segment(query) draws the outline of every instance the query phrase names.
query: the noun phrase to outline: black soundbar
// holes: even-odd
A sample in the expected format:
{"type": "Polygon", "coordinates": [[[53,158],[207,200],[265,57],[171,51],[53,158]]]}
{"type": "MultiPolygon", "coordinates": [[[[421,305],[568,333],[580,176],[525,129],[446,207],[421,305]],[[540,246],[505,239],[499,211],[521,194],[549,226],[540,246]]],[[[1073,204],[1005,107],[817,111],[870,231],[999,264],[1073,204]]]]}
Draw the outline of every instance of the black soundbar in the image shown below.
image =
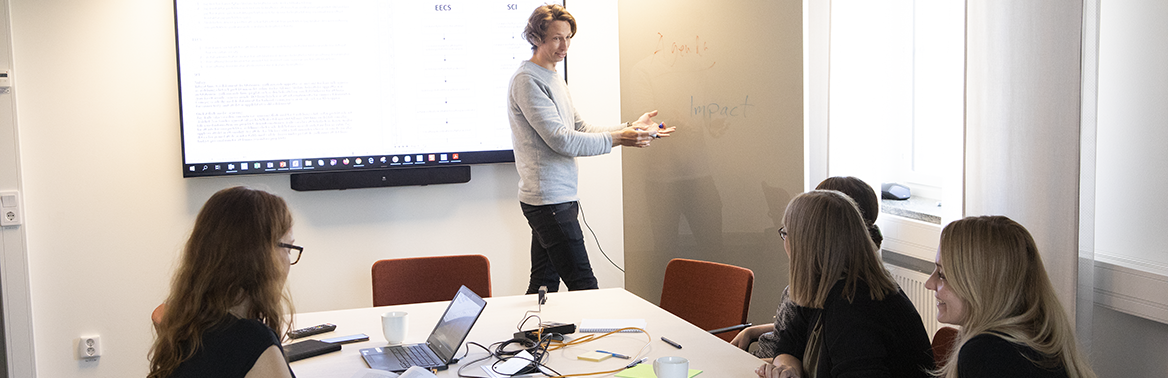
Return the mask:
{"type": "MultiPolygon", "coordinates": [[[[563,340],[563,335],[575,333],[577,328],[575,324],[567,323],[548,322],[544,324],[543,335],[554,334],[552,337],[558,340],[563,340]]],[[[533,329],[514,333],[514,339],[523,339],[525,338],[534,342],[538,342],[539,338],[535,335],[540,331],[537,329],[533,329]]]]}
{"type": "Polygon", "coordinates": [[[290,184],[292,189],[298,191],[339,190],[361,188],[365,188],[462,183],[470,182],[471,172],[470,166],[440,166],[435,167],[334,172],[308,173],[298,173],[290,175],[290,184]]]}

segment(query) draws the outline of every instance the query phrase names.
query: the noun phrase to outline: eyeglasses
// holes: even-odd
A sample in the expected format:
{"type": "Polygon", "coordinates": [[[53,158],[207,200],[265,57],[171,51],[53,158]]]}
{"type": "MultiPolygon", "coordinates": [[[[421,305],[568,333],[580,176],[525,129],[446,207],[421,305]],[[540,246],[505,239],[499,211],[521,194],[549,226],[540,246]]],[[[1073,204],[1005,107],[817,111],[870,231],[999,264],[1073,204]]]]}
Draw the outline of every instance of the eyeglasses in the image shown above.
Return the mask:
{"type": "Polygon", "coordinates": [[[289,258],[291,261],[290,265],[295,265],[299,260],[303,251],[303,247],[285,243],[279,242],[276,246],[283,248],[289,248],[289,258]],[[295,256],[293,259],[293,251],[295,251],[295,256]]]}
{"type": "Polygon", "coordinates": [[[785,227],[781,227],[778,231],[779,235],[782,240],[786,240],[787,234],[787,230],[786,232],[785,227]]]}

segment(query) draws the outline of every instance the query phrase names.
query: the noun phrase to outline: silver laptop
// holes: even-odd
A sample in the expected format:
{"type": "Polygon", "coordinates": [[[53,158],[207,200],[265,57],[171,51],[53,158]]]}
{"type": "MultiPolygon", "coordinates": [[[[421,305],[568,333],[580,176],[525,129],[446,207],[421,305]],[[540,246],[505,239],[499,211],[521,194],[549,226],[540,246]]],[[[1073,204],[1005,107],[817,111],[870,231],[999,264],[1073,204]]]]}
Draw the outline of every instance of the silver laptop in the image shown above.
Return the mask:
{"type": "Polygon", "coordinates": [[[451,361],[484,309],[487,302],[463,285],[449,305],[425,343],[409,344],[361,349],[360,353],[370,368],[395,372],[405,371],[412,366],[427,368],[445,369],[451,361]]]}

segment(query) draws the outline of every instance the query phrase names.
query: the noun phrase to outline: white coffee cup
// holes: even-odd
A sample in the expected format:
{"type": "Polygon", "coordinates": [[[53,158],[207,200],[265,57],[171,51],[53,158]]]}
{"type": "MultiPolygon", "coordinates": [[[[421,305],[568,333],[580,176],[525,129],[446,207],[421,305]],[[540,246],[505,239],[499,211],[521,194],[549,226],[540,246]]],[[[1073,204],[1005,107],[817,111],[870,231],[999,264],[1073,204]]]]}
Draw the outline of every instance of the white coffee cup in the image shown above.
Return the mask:
{"type": "Polygon", "coordinates": [[[659,378],[688,378],[688,361],[686,358],[674,356],[668,356],[666,357],[660,357],[653,362],[653,368],[655,375],[659,378]]]}
{"type": "Polygon", "coordinates": [[[383,334],[389,344],[401,344],[406,338],[408,326],[407,313],[400,311],[385,312],[382,316],[383,334]]]}

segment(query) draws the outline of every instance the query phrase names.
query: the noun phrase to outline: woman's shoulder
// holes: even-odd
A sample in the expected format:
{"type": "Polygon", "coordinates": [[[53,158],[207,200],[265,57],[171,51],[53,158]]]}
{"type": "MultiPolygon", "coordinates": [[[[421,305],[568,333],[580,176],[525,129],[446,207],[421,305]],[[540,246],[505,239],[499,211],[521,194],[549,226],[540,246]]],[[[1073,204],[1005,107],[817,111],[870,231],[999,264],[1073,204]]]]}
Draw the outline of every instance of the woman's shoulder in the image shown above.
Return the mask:
{"type": "Polygon", "coordinates": [[[277,332],[264,323],[254,319],[240,319],[239,326],[247,329],[248,334],[252,335],[258,338],[264,338],[267,342],[271,342],[275,345],[280,345],[280,338],[277,334],[277,332]]]}
{"type": "Polygon", "coordinates": [[[911,302],[903,291],[898,289],[894,291],[886,293],[881,300],[872,299],[870,285],[861,279],[856,281],[854,290],[852,290],[853,296],[849,298],[843,294],[846,283],[841,279],[835,283],[831,290],[825,307],[833,305],[843,305],[855,307],[872,306],[884,307],[890,305],[901,307],[906,306],[916,311],[911,302]]]}
{"type": "Polygon", "coordinates": [[[1029,347],[1024,345],[1013,343],[993,333],[984,333],[973,337],[964,343],[958,353],[958,367],[959,375],[963,377],[1065,377],[1067,373],[1062,369],[1052,370],[1040,368],[1033,360],[1042,358],[1041,354],[1029,347]]]}
{"type": "Polygon", "coordinates": [[[251,319],[244,319],[228,316],[217,326],[204,333],[199,350],[188,360],[183,362],[174,373],[173,377],[244,377],[262,354],[269,348],[280,344],[275,332],[264,323],[251,319]]]}
{"type": "Polygon", "coordinates": [[[1022,357],[1022,355],[1018,353],[1013,344],[997,335],[990,333],[985,333],[975,336],[964,343],[958,357],[974,359],[970,361],[990,359],[1011,358],[1015,356],[1022,357]]]}
{"type": "Polygon", "coordinates": [[[207,332],[204,342],[206,342],[210,339],[224,342],[228,344],[248,344],[254,347],[266,347],[272,345],[279,345],[279,338],[274,331],[264,323],[254,319],[244,319],[231,316],[225,320],[222,325],[207,332]]]}
{"type": "Polygon", "coordinates": [[[233,326],[237,329],[259,334],[274,334],[273,330],[264,323],[255,319],[250,319],[236,318],[236,322],[233,326]]]}

